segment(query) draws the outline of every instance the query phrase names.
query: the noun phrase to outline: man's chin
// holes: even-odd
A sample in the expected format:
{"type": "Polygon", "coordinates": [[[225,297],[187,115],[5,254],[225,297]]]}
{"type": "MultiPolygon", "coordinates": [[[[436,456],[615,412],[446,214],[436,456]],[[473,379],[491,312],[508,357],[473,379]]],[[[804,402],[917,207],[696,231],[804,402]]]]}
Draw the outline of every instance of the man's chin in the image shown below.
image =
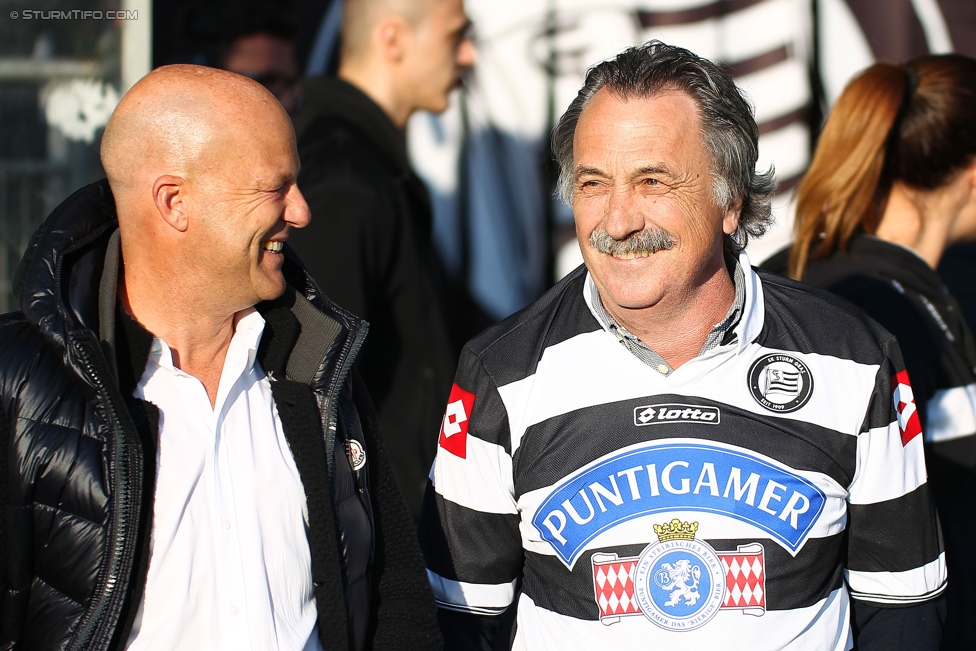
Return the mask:
{"type": "Polygon", "coordinates": [[[257,289],[256,294],[259,302],[268,301],[272,301],[280,297],[284,294],[286,287],[286,283],[283,276],[279,274],[278,278],[267,278],[257,289]]]}

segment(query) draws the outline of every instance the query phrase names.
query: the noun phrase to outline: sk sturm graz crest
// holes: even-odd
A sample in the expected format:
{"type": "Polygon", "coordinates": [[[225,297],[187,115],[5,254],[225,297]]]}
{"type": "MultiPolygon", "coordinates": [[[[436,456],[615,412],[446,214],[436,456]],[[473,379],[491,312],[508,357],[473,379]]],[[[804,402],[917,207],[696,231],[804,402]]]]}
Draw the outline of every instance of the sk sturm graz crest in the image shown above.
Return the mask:
{"type": "Polygon", "coordinates": [[[739,610],[746,614],[760,616],[766,611],[764,548],[758,543],[742,545],[734,552],[715,552],[706,542],[694,540],[699,523],[682,522],[675,518],[669,523],[653,526],[660,542],[649,544],[638,557],[618,558],[616,554],[597,553],[592,556],[595,596],[602,624],[609,625],[619,622],[621,617],[642,615],[657,626],[670,631],[689,631],[705,625],[722,609],[739,610]]]}
{"type": "Polygon", "coordinates": [[[753,396],[759,404],[771,411],[782,413],[788,413],[798,410],[808,402],[813,392],[813,378],[805,363],[794,356],[778,353],[766,355],[753,363],[748,375],[749,387],[753,396]]]}

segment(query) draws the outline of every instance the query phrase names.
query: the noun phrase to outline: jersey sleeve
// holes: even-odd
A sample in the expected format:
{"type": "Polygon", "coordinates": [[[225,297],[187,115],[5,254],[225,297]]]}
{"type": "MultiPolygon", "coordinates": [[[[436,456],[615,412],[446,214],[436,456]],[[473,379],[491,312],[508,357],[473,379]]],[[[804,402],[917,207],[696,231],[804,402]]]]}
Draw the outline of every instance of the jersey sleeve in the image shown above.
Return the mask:
{"type": "Polygon", "coordinates": [[[421,541],[428,572],[438,605],[443,608],[480,615],[498,615],[512,603],[523,562],[523,552],[519,527],[520,518],[514,492],[509,422],[506,411],[494,382],[475,355],[467,348],[463,351],[439,433],[437,453],[432,467],[422,512],[421,541]]]}
{"type": "Polygon", "coordinates": [[[881,607],[898,607],[922,603],[937,597],[946,587],[946,566],[938,522],[926,475],[922,429],[914,400],[909,377],[894,339],[888,339],[884,345],[887,360],[879,367],[875,389],[863,429],[858,438],[855,476],[848,490],[848,559],[846,577],[853,599],[881,607]]]}

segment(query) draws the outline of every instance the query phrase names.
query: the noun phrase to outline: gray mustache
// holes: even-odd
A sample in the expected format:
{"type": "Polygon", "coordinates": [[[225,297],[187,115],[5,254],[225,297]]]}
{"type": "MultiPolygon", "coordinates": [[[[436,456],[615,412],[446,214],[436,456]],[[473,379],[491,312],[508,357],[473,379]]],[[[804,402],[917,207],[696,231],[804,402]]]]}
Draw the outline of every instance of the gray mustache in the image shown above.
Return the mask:
{"type": "Polygon", "coordinates": [[[591,246],[602,253],[610,255],[616,255],[646,253],[650,254],[673,248],[675,244],[674,236],[661,227],[645,229],[633,234],[622,240],[618,240],[609,235],[603,228],[598,228],[592,232],[589,241],[591,246]]]}

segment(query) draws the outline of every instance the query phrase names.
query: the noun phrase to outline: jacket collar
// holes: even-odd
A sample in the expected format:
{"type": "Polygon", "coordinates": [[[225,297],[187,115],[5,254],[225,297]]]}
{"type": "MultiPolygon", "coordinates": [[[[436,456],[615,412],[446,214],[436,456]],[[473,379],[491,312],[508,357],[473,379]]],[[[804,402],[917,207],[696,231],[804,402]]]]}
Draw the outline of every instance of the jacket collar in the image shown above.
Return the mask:
{"type": "Polygon", "coordinates": [[[79,189],[55,209],[34,234],[14,276],[14,291],[26,319],[59,348],[66,348],[68,332],[82,328],[98,331],[98,293],[109,238],[117,228],[114,202],[106,180],[102,180],[79,189]]]}
{"type": "MultiPolygon", "coordinates": [[[[116,290],[122,267],[114,199],[105,179],[78,190],[55,209],[34,234],[14,277],[15,291],[26,319],[64,354],[68,348],[68,333],[83,329],[97,333],[111,370],[119,377],[116,366],[117,304],[116,290]]],[[[283,297],[256,305],[269,322],[259,352],[270,356],[260,360],[266,370],[308,384],[326,383],[334,370],[330,366],[340,350],[347,348],[341,359],[354,355],[366,333],[366,324],[325,297],[286,244],[284,271],[287,287],[283,297]]],[[[130,360],[136,365],[145,360],[130,360]]]]}

